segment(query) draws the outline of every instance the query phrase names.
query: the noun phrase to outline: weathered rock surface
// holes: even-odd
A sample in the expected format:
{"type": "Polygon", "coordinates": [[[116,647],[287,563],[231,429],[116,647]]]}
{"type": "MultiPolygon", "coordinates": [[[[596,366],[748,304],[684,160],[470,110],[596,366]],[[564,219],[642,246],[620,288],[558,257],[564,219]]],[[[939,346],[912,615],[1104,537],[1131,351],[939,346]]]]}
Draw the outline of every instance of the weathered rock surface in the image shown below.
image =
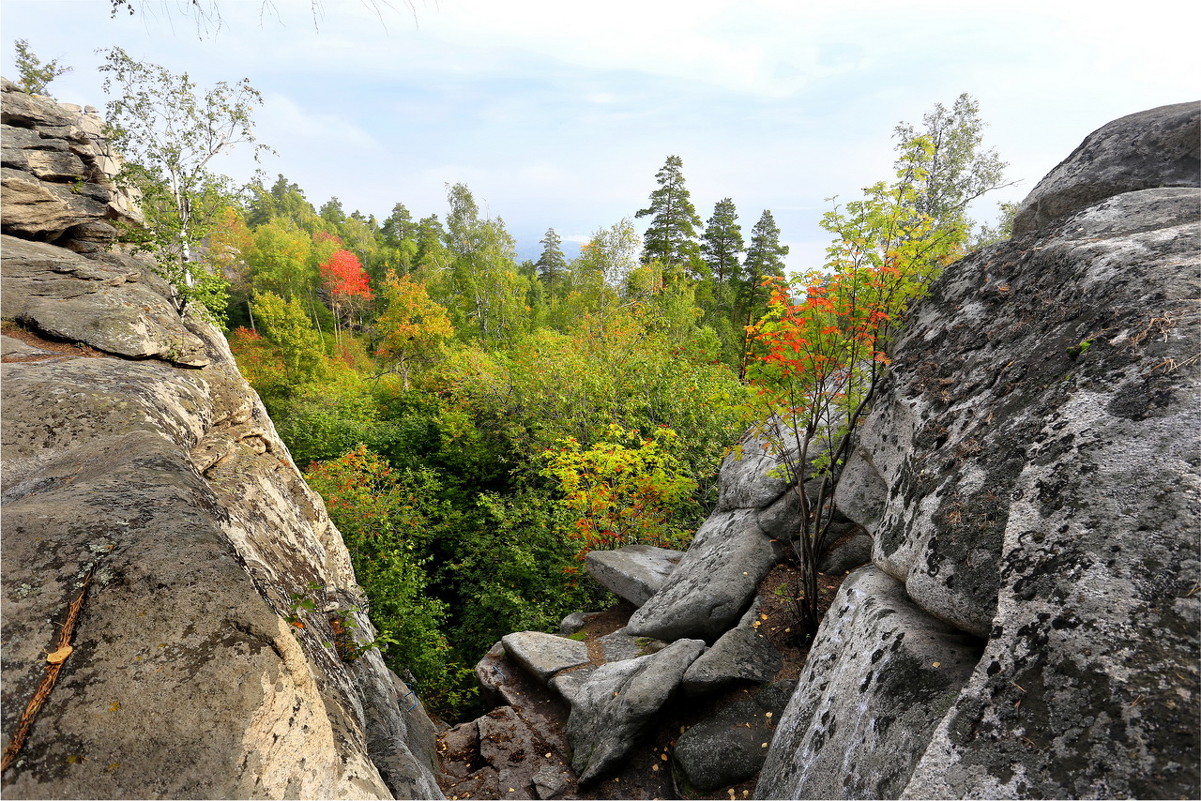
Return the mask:
{"type": "MultiPolygon", "coordinates": [[[[3,784],[5,797],[440,797],[434,778],[433,726],[420,705],[408,712],[409,692],[372,650],[348,663],[336,649],[326,611],[353,616],[365,636],[372,632],[344,545],[317,496],[307,488],[255,394],[241,378],[221,333],[206,323],[176,313],[146,273],[4,238],[3,316],[20,316],[24,331],[6,321],[2,415],[2,594],[4,685],[0,717],[6,746],[45,674],[45,656],[67,619],[68,606],[86,589],[72,637],[73,649],[3,784]],[[321,587],[303,631],[284,622],[294,611],[290,595],[307,596],[311,583],[321,587]],[[38,338],[65,335],[84,347],[66,347],[38,338]],[[118,310],[145,304],[141,317],[118,310]],[[182,343],[174,354],[157,345],[182,343]],[[159,343],[142,351],[130,343],[159,343]]],[[[14,105],[4,92],[5,124],[29,120],[42,102],[23,97],[14,105]]],[[[14,227],[49,239],[54,232],[14,227]]],[[[46,118],[57,125],[56,108],[46,106],[46,118]]],[[[7,193],[3,213],[7,232],[10,209],[7,193]]]]}
{"type": "Polygon", "coordinates": [[[506,635],[500,640],[505,650],[524,670],[544,685],[559,671],[590,663],[586,645],[582,642],[540,632],[518,632],[506,635]]]}
{"type": "Polygon", "coordinates": [[[754,625],[758,615],[759,605],[757,600],[744,615],[737,626],[724,634],[689,667],[683,678],[683,687],[686,694],[694,696],[708,694],[739,682],[763,683],[771,680],[782,667],[782,657],[769,640],[759,634],[754,625]]]}
{"type": "Polygon", "coordinates": [[[870,566],[848,576],[819,631],[794,694],[781,719],[756,792],[758,798],[897,798],[904,789],[936,726],[968,680],[980,657],[982,643],[929,615],[909,602],[901,583],[870,566]]]}
{"type": "Polygon", "coordinates": [[[101,135],[103,123],[98,114],[22,93],[10,82],[4,79],[0,139],[0,203],[3,207],[2,233],[40,241],[53,242],[68,249],[92,253],[101,250],[115,239],[116,230],[104,220],[136,222],[142,219],[135,200],[114,186],[111,179],[120,167],[120,162],[101,135]]]}
{"type": "Polygon", "coordinates": [[[821,557],[818,563],[818,568],[820,572],[833,575],[840,575],[848,572],[871,561],[873,543],[871,537],[865,534],[859,534],[848,538],[843,542],[835,545],[821,557]]]}
{"type": "Polygon", "coordinates": [[[633,614],[626,627],[629,634],[671,641],[683,638],[716,639],[736,622],[748,606],[759,582],[775,563],[778,552],[775,545],[760,529],[753,510],[741,509],[714,513],[698,530],[690,547],[676,569],[657,593],[633,614]]]}
{"type": "MultiPolygon", "coordinates": [[[[932,724],[923,724],[928,742],[904,783],[895,778],[864,792],[916,797],[1195,797],[1199,791],[1198,683],[1201,565],[1195,526],[1201,511],[1201,478],[1195,432],[1201,428],[1198,288],[1199,189],[1139,187],[1166,182],[1155,170],[1131,184],[1110,181],[1113,174],[1144,169],[1122,165],[1124,141],[1138,150],[1175,124],[1179,106],[1119,120],[1091,136],[1062,172],[1083,187],[1096,175],[1101,202],[1033,225],[1036,232],[976,253],[950,267],[915,308],[895,345],[890,377],[868,420],[835,501],[874,535],[874,564],[899,582],[918,609],[986,640],[983,655],[963,688],[932,724]]],[[[827,701],[819,683],[802,677],[795,700],[798,738],[778,737],[763,778],[767,795],[814,787],[815,760],[828,721],[858,720],[860,705],[884,710],[905,688],[890,689],[864,666],[848,665],[840,670],[859,674],[865,693],[827,701]]],[[[872,762],[876,746],[847,748],[846,763],[872,762]]],[[[842,648],[848,633],[821,635],[814,648],[842,648]]],[[[1186,136],[1195,146],[1201,133],[1192,121],[1186,136]]],[[[844,780],[835,794],[862,792],[844,780]]],[[[1073,191],[1079,204],[1093,202],[1087,191],[1073,191]]],[[[858,570],[846,584],[863,587],[858,570]]]]}
{"type": "Polygon", "coordinates": [[[796,681],[784,681],[763,688],[751,698],[737,701],[721,708],[715,716],[690,728],[680,736],[672,755],[673,763],[691,794],[706,792],[751,778],[762,768],[778,721],[796,685],[796,681]]]}
{"type": "Polygon", "coordinates": [[[590,551],[586,557],[586,569],[592,578],[615,594],[637,606],[641,606],[656,592],[660,589],[683,556],[682,552],[645,545],[631,545],[608,551],[590,551]]]}
{"type": "Polygon", "coordinates": [[[568,739],[573,750],[572,766],[581,785],[594,781],[621,760],[633,745],[637,734],[675,691],[686,669],[705,647],[703,640],[678,640],[656,654],[607,664],[597,669],[582,688],[572,708],[568,725],[568,739]]]}
{"type": "Polygon", "coordinates": [[[84,343],[101,351],[133,359],[154,358],[180,365],[202,367],[208,363],[204,343],[188,329],[169,300],[170,290],[147,269],[132,260],[110,255],[110,263],[87,258],[55,246],[4,236],[0,238],[0,258],[4,264],[0,286],[0,311],[5,319],[30,326],[53,338],[84,343]]]}
{"type": "Polygon", "coordinates": [[[1014,235],[1021,236],[1033,232],[1115,195],[1146,189],[1169,187],[1197,187],[1201,178],[1201,147],[1197,133],[1201,118],[1201,103],[1191,102],[1151,109],[1115,120],[1088,136],[1079,147],[1037,184],[1018,209],[1014,219],[1014,235]]]}

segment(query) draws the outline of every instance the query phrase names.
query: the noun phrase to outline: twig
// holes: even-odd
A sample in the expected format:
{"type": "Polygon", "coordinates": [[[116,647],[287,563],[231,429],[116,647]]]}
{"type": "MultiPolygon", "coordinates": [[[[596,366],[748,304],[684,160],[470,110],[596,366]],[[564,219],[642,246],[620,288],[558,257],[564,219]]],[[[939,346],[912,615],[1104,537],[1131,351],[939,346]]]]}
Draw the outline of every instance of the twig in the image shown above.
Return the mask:
{"type": "MultiPolygon", "coordinates": [[[[69,655],[56,663],[48,663],[45,675],[23,713],[3,755],[0,772],[7,770],[15,760],[30,732],[34,721],[41,707],[50,694],[69,655]]],[[[61,629],[53,651],[58,651],[69,645],[95,569],[94,563],[89,569],[78,592],[69,605],[66,620],[61,629]]]]}

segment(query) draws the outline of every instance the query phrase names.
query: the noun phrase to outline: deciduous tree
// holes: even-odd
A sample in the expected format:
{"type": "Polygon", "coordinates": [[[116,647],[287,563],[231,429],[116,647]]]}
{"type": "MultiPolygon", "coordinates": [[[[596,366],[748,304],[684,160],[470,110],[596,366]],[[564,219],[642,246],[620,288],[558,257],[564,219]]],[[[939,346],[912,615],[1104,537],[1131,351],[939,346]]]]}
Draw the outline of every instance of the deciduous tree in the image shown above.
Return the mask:
{"type": "Polygon", "coordinates": [[[433,363],[441,356],[446,342],[453,336],[454,331],[445,308],[431,299],[424,286],[408,277],[399,277],[394,273],[389,273],[384,282],[382,292],[387,306],[374,325],[380,341],[376,352],[386,367],[394,368],[401,374],[404,390],[410,389],[410,376],[415,365],[433,363]]]}
{"type": "Polygon", "coordinates": [[[106,107],[112,142],[127,160],[117,180],[139,190],[147,226],[135,241],[154,256],[159,273],[173,285],[181,314],[193,300],[219,320],[224,314],[226,304],[224,279],[192,261],[195,247],[211,230],[229,196],[229,179],[213,171],[212,160],[240,144],[250,145],[256,156],[267,147],[256,142],[251,111],[263,99],[246,78],[232,86],[223,81],[201,94],[187,74],[175,75],[161,66],[133,60],[123,49],[116,47],[104,51],[104,90],[113,96],[106,107]]]}

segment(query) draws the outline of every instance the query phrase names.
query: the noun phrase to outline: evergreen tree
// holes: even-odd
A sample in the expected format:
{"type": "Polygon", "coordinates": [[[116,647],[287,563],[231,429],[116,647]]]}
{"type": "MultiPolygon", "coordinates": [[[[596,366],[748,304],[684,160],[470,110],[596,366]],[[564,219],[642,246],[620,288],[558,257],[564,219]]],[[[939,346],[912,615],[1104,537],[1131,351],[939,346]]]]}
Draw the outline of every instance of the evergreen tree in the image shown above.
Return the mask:
{"type": "Polygon", "coordinates": [[[297,184],[288,181],[284,175],[278,174],[277,179],[269,190],[257,185],[253,189],[254,197],[250,200],[247,223],[252,229],[273,221],[288,222],[301,229],[312,233],[320,227],[321,221],[314,207],[306,198],[303,191],[297,184]]]}
{"type": "MultiPolygon", "coordinates": [[[[742,275],[737,287],[737,298],[739,314],[743,321],[744,331],[766,312],[768,289],[762,286],[764,279],[773,276],[783,276],[785,268],[784,259],[790,248],[779,243],[780,232],[769,209],[765,210],[752,230],[742,275]]],[[[743,353],[746,353],[744,333],[743,353]]]]}
{"type": "Polygon", "coordinates": [[[340,234],[343,226],[346,220],[346,216],[341,203],[339,199],[335,196],[321,206],[319,213],[320,217],[326,222],[327,228],[331,233],[340,234]]]}
{"type": "Polygon", "coordinates": [[[679,156],[671,155],[656,176],[659,187],[650,194],[650,206],[635,213],[637,217],[651,216],[651,222],[644,235],[643,265],[658,260],[667,267],[679,266],[690,267],[700,256],[696,230],[701,227],[702,223],[692,203],[682,175],[682,160],[679,156]]]}
{"type": "Polygon", "coordinates": [[[741,228],[737,222],[736,206],[730,197],[719,201],[715,206],[713,214],[708,221],[701,247],[713,277],[719,282],[729,281],[737,278],[740,271],[739,256],[744,250],[744,244],[741,228]]]}
{"type": "Polygon", "coordinates": [[[567,263],[561,248],[561,239],[553,228],[549,228],[540,243],[545,247],[537,263],[538,273],[543,283],[550,287],[557,286],[567,268],[567,263]]]}

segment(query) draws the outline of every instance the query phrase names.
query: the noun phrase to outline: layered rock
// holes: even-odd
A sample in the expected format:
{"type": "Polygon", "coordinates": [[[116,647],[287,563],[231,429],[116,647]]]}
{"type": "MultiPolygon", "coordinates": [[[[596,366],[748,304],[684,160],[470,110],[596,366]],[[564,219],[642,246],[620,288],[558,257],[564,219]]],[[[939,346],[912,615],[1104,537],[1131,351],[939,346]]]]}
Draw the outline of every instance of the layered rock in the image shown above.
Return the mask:
{"type": "Polygon", "coordinates": [[[0,203],[4,206],[2,233],[45,242],[51,242],[75,251],[93,253],[103,250],[118,234],[112,223],[136,223],[142,219],[134,198],[116,187],[112,180],[122,163],[112,151],[103,135],[104,124],[94,109],[62,104],[22,93],[10,81],[2,80],[3,102],[0,120],[0,203]]]}
{"type": "MultiPolygon", "coordinates": [[[[411,693],[370,648],[360,655],[336,634],[331,620],[356,622],[364,641],[372,632],[344,545],[318,497],[307,488],[256,395],[240,376],[220,331],[191,315],[179,316],[167,299],[171,291],[140,262],[100,252],[88,260],[61,248],[4,237],[3,248],[4,347],[2,436],[3,444],[3,734],[8,747],[35,695],[45,700],[3,781],[5,797],[441,797],[434,779],[433,725],[411,693]],[[73,646],[52,689],[45,695],[46,656],[66,627],[73,646]],[[296,599],[312,600],[315,612],[302,612],[296,599]],[[304,629],[288,624],[302,614],[304,629]]],[[[113,218],[111,206],[62,203],[69,210],[45,223],[9,194],[12,186],[40,181],[47,196],[58,197],[64,171],[30,167],[15,178],[10,141],[27,151],[65,152],[38,143],[74,135],[57,105],[5,91],[4,122],[32,132],[5,143],[4,231],[71,244],[82,222],[113,218]]]]}
{"type": "MultiPolygon", "coordinates": [[[[841,797],[1195,797],[1198,792],[1198,630],[1201,623],[1201,569],[1195,525],[1201,510],[1201,476],[1197,456],[1199,366],[1198,251],[1197,105],[1166,107],[1119,120],[1095,133],[1039,187],[1020,215],[1025,235],[977,253],[950,267],[913,311],[895,350],[890,376],[862,432],[835,501],[874,536],[874,565],[897,582],[917,613],[981,638],[984,652],[947,708],[924,722],[905,752],[917,760],[886,782],[845,768],[877,759],[878,747],[864,741],[825,763],[813,744],[856,725],[867,709],[903,708],[908,691],[871,678],[870,667],[847,664],[842,682],[862,681],[863,692],[828,698],[814,666],[803,676],[788,713],[796,734],[776,737],[760,789],[770,797],[841,797]]],[[[885,590],[863,589],[859,571],[849,578],[835,607],[865,622],[885,590]]],[[[828,620],[813,653],[872,635],[866,623],[836,624],[828,620]]]]}

